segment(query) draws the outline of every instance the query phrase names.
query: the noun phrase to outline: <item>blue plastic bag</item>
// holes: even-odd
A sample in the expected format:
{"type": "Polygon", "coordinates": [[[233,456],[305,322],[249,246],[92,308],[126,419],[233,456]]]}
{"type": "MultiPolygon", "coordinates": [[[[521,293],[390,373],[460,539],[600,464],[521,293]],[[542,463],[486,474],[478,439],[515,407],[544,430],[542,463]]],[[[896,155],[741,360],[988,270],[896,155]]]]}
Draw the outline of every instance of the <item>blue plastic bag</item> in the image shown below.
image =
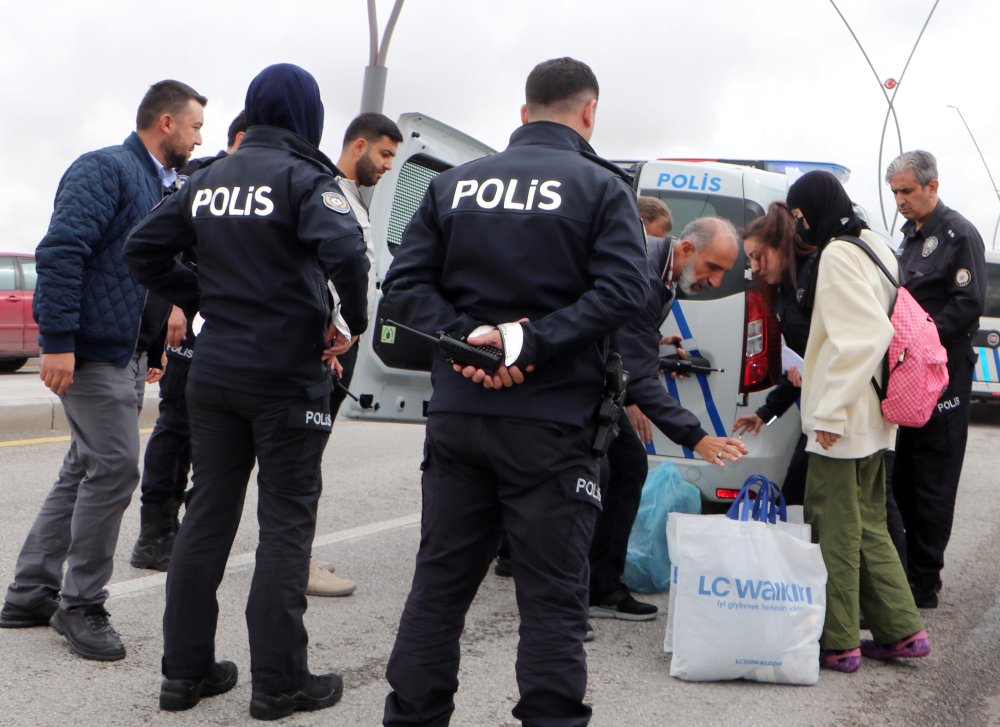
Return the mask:
{"type": "Polygon", "coordinates": [[[672,463],[666,462],[649,471],[643,489],[638,513],[630,535],[623,581],[630,590],[643,593],[655,593],[669,590],[671,565],[667,547],[666,526],[668,513],[673,512],[696,514],[701,513],[701,495],[697,487],[685,481],[672,463]]]}

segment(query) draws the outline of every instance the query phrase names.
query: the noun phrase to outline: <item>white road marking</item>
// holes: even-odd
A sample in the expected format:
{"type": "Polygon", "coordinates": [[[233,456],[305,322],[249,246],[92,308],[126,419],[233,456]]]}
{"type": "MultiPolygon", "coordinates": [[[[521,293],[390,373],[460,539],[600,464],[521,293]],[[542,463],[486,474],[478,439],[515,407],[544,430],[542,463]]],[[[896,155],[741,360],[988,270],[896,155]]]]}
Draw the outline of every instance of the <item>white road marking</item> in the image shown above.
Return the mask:
{"type": "MultiPolygon", "coordinates": [[[[412,526],[420,522],[420,512],[315,537],[312,546],[317,547],[359,539],[385,532],[412,526]]],[[[166,573],[157,573],[153,575],[139,577],[111,584],[107,588],[112,599],[141,593],[165,586],[166,573]]],[[[255,564],[254,551],[230,556],[226,569],[227,573],[255,564]]]]}

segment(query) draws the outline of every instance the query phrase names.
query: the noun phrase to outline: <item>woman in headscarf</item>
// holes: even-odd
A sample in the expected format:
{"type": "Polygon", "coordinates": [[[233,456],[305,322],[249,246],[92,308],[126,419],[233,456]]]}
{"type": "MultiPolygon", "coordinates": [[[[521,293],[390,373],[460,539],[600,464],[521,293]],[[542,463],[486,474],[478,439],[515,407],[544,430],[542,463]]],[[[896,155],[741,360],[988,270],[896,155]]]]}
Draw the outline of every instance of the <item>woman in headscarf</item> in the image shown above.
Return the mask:
{"type": "Polygon", "coordinates": [[[787,200],[802,240],[819,248],[808,342],[805,353],[801,409],[809,456],[805,495],[805,516],[822,551],[828,572],[826,618],[820,644],[821,666],[849,673],[859,669],[862,655],[878,659],[927,656],[930,642],[887,529],[884,452],[894,446],[896,427],[884,419],[872,379],[883,385],[883,360],[894,331],[887,314],[897,291],[862,247],[841,237],[860,237],[890,271],[898,268],[897,260],[883,238],[866,228],[839,181],[832,174],[816,171],[804,175],[790,187],[787,200]],[[863,610],[875,640],[859,641],[859,608],[863,610]]]}
{"type": "MultiPolygon", "coordinates": [[[[785,344],[799,356],[804,356],[808,336],[811,310],[811,287],[817,251],[816,247],[804,242],[795,231],[796,222],[785,202],[774,202],[769,206],[767,214],[752,221],[743,234],[744,251],[754,277],[776,289],[775,310],[785,344]]],[[[737,435],[748,431],[756,435],[764,425],[783,415],[799,398],[802,371],[793,367],[782,375],[777,386],[769,392],[765,404],[754,413],[737,418],[733,428],[737,435]]],[[[805,451],[806,439],[804,434],[799,438],[782,483],[782,492],[788,504],[803,505],[807,456],[805,451]]]]}

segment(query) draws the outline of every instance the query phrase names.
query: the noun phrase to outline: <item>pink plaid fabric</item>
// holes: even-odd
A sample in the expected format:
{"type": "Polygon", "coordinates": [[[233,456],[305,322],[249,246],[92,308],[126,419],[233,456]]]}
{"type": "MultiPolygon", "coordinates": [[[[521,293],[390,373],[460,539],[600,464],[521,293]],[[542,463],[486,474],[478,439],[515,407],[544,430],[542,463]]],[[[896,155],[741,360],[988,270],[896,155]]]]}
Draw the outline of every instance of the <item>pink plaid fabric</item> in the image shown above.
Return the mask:
{"type": "Polygon", "coordinates": [[[927,423],[948,383],[947,354],[941,343],[933,320],[905,288],[899,288],[890,318],[895,331],[888,348],[889,375],[881,405],[883,414],[887,421],[909,427],[921,427],[927,423]]]}

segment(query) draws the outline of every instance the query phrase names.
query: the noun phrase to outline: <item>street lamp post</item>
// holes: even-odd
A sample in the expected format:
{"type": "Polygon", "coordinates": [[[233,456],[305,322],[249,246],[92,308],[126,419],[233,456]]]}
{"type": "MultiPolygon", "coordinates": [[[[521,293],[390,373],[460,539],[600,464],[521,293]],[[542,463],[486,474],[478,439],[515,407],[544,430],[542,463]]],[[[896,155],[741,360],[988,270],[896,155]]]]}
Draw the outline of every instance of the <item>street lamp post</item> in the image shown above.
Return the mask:
{"type": "Polygon", "coordinates": [[[368,0],[369,31],[370,45],[369,65],[365,69],[363,84],[361,106],[361,112],[382,112],[383,107],[387,74],[387,69],[385,65],[389,43],[403,4],[403,0],[395,0],[380,46],[378,36],[376,5],[375,0],[368,0]]]}
{"type": "MultiPolygon", "coordinates": [[[[887,109],[880,138],[878,161],[878,176],[877,188],[881,187],[882,182],[881,173],[886,132],[888,127],[890,115],[895,123],[900,154],[904,151],[898,117],[894,108],[893,101],[919,43],[940,0],[935,0],[933,5],[919,33],[901,73],[897,79],[893,79],[883,82],[862,44],[834,0],[829,0],[852,36],[873,73],[887,102],[887,109]],[[891,95],[887,92],[887,88],[892,91],[891,95]]],[[[879,198],[883,223],[887,230],[894,229],[898,213],[898,209],[894,215],[891,227],[886,218],[884,195],[880,193],[879,198]]]]}
{"type": "MultiPolygon", "coordinates": [[[[959,107],[952,105],[947,105],[948,108],[952,108],[956,110],[972,141],[988,175],[992,189],[1000,202],[1000,189],[998,189],[989,167],[974,135],[966,121],[959,107]]],[[[991,244],[991,249],[995,249],[996,243],[997,233],[1000,228],[1000,215],[998,217],[991,244]]]]}

